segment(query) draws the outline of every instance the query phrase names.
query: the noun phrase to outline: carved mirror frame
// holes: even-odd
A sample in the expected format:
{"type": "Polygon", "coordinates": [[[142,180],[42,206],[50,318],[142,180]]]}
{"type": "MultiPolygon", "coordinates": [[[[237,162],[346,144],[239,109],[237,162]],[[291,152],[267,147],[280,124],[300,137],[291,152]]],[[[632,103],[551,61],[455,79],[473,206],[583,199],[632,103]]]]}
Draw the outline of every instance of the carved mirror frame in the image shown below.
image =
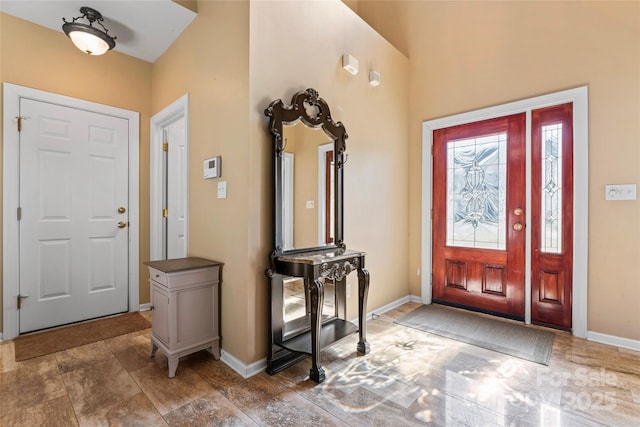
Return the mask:
{"type": "Polygon", "coordinates": [[[346,148],[345,141],[349,137],[342,122],[334,122],[331,116],[330,110],[325,100],[321,98],[316,90],[310,88],[293,95],[290,106],[286,104],[280,99],[273,101],[264,112],[270,119],[269,129],[273,139],[274,169],[274,250],[272,254],[272,259],[284,254],[293,254],[307,252],[344,250],[346,246],[343,239],[343,168],[347,156],[345,152],[346,148]],[[294,125],[300,121],[308,127],[315,129],[321,128],[334,143],[334,172],[335,176],[334,201],[334,243],[321,246],[283,250],[283,180],[284,154],[286,143],[283,137],[283,125],[294,125]]]}

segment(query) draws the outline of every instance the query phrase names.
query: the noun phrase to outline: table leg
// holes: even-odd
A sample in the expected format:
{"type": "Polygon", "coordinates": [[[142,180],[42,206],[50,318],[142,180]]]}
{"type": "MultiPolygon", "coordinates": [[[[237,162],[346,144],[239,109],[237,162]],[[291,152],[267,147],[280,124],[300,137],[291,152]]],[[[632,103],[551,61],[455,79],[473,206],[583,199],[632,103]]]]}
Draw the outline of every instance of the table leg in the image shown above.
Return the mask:
{"type": "Polygon", "coordinates": [[[366,340],[366,312],[369,284],[369,272],[362,267],[358,269],[358,279],[359,297],[358,301],[359,305],[359,341],[357,344],[357,352],[363,354],[368,354],[370,350],[369,344],[366,340]]]}
{"type": "Polygon", "coordinates": [[[176,355],[172,355],[168,356],[168,366],[169,370],[168,371],[168,377],[170,378],[174,378],[178,365],[179,361],[179,357],[176,355]]]}
{"type": "Polygon", "coordinates": [[[324,296],[324,290],[322,281],[317,279],[312,282],[314,283],[309,283],[311,302],[311,328],[312,366],[310,370],[310,378],[319,383],[325,380],[325,373],[323,368],[321,367],[320,358],[321,344],[322,311],[324,296]]]}

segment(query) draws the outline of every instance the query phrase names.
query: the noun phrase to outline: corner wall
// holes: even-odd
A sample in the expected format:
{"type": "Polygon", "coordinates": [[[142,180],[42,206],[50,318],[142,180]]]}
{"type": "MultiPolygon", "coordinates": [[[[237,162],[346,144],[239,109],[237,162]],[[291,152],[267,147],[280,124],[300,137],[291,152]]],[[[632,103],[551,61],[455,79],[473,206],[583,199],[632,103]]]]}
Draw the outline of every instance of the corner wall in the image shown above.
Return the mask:
{"type": "MultiPolygon", "coordinates": [[[[420,266],[421,188],[421,125],[423,121],[585,85],[589,87],[589,252],[588,330],[634,340],[640,338],[640,201],[613,202],[604,200],[605,184],[640,183],[640,77],[640,2],[460,2],[360,1],[357,11],[380,32],[409,52],[411,82],[410,125],[410,272],[420,266]],[[403,20],[389,20],[390,9],[403,20]]],[[[411,275],[411,294],[420,293],[420,280],[411,275]]]]}
{"type": "MultiPolygon", "coordinates": [[[[249,178],[248,86],[249,76],[249,2],[199,1],[197,17],[167,51],[153,65],[152,80],[152,116],[186,93],[189,93],[189,172],[188,193],[189,215],[189,256],[197,256],[223,262],[221,292],[221,342],[223,350],[245,363],[256,361],[256,332],[253,328],[254,302],[255,296],[249,287],[255,267],[248,263],[248,223],[255,220],[254,214],[248,210],[249,178]],[[202,166],[204,159],[221,155],[222,178],[203,180],[202,166]],[[228,195],[226,199],[217,199],[217,184],[226,180],[228,195]]],[[[264,318],[259,332],[265,331],[264,318]]]]}

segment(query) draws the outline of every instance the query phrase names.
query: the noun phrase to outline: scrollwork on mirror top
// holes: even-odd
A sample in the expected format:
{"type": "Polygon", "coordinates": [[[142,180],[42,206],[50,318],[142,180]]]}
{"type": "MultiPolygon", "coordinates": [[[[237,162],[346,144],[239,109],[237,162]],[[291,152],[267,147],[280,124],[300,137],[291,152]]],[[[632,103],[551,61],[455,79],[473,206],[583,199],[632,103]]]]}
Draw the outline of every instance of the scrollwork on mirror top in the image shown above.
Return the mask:
{"type": "Polygon", "coordinates": [[[345,141],[349,137],[342,122],[334,122],[331,116],[330,110],[326,102],[315,89],[310,88],[303,91],[297,92],[292,98],[291,105],[286,105],[279,99],[272,102],[265,111],[265,115],[270,117],[270,131],[273,136],[276,155],[281,157],[286,145],[282,135],[282,124],[293,124],[299,120],[313,129],[322,128],[328,136],[334,140],[337,167],[342,168],[346,162],[345,153],[345,141]]]}

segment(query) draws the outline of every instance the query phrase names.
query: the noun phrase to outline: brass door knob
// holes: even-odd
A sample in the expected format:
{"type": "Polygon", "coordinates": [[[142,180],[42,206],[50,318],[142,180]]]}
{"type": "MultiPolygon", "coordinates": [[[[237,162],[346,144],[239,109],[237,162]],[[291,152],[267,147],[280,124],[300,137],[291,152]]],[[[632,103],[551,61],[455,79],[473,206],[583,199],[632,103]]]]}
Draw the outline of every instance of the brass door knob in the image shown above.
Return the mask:
{"type": "Polygon", "coordinates": [[[126,212],[126,208],[124,207],[119,207],[118,209],[118,213],[122,214],[126,212]]]}
{"type": "Polygon", "coordinates": [[[513,226],[513,229],[516,231],[520,231],[524,228],[523,224],[519,223],[515,223],[513,226]]]}
{"type": "Polygon", "coordinates": [[[123,229],[121,228],[125,228],[127,227],[127,223],[123,221],[119,221],[121,222],[118,222],[117,227],[123,229]]]}

